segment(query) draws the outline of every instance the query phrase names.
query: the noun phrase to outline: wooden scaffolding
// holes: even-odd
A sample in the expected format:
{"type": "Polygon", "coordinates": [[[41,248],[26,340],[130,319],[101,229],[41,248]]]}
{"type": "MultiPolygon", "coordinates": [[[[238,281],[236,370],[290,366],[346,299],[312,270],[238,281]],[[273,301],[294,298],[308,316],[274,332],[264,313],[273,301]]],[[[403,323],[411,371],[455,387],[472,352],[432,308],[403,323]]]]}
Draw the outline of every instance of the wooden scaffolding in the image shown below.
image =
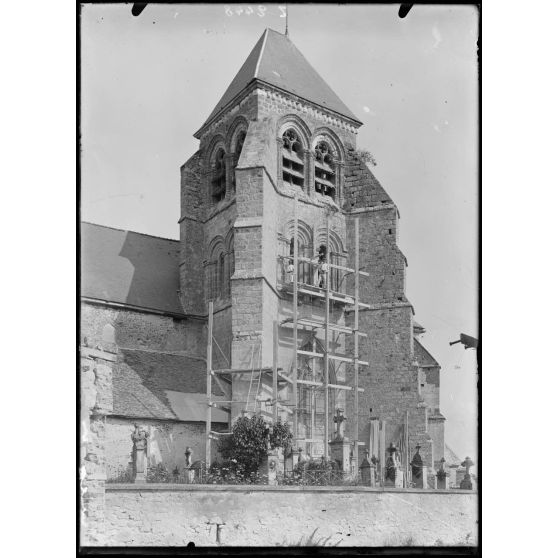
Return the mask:
{"type": "Polygon", "coordinates": [[[293,265],[292,279],[283,290],[292,295],[293,307],[293,317],[282,322],[274,321],[273,363],[271,367],[257,367],[253,360],[251,370],[228,369],[214,370],[212,365],[213,345],[213,302],[209,302],[208,313],[207,376],[206,443],[206,463],[210,465],[211,453],[211,440],[230,433],[212,431],[212,409],[217,408],[230,413],[232,403],[249,404],[252,381],[257,376],[259,386],[263,375],[271,375],[272,394],[271,403],[273,421],[277,420],[279,408],[293,414],[293,431],[295,443],[310,442],[323,442],[324,456],[327,460],[329,453],[329,423],[335,409],[329,410],[329,390],[345,390],[353,392],[352,432],[353,456],[358,464],[358,447],[365,444],[359,441],[359,423],[358,419],[359,393],[365,392],[359,385],[359,368],[370,364],[359,359],[359,339],[368,335],[359,330],[359,310],[371,307],[360,300],[360,278],[370,276],[359,268],[359,219],[354,217],[355,237],[355,269],[331,263],[330,258],[330,216],[326,213],[326,243],[324,283],[318,286],[299,281],[299,263],[315,266],[320,265],[313,259],[298,255],[298,197],[294,196],[294,253],[286,257],[293,265]],[[298,385],[306,385],[324,390],[324,411],[323,438],[302,438],[299,434],[299,412],[301,408],[298,399],[298,385]],[[250,389],[246,400],[214,400],[212,393],[213,380],[227,393],[223,380],[228,384],[232,383],[232,376],[237,374],[251,374],[250,389]],[[279,327],[292,328],[293,334],[293,363],[290,375],[278,366],[279,327]],[[299,294],[311,298],[319,298],[325,302],[325,316],[322,320],[299,317],[299,294]],[[298,356],[314,359],[323,359],[323,382],[299,378],[298,356]],[[324,340],[320,350],[307,351],[299,348],[299,330],[324,330],[324,340]],[[346,275],[354,274],[354,294],[345,294],[331,289],[331,270],[340,270],[346,275]],[[330,370],[331,361],[353,367],[353,385],[330,382],[330,370]],[[349,326],[331,322],[330,304],[341,304],[354,311],[353,325],[349,326]],[[353,337],[353,355],[340,354],[333,350],[331,332],[353,337]],[[291,386],[291,401],[279,401],[278,395],[280,384],[291,386]]]}

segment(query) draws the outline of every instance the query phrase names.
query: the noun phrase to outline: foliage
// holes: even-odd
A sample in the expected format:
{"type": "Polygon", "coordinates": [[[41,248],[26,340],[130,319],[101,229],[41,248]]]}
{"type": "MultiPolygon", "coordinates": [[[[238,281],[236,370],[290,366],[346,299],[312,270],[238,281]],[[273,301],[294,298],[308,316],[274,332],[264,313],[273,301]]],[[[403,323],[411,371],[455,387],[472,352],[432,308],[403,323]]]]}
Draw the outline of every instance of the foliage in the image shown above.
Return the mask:
{"type": "Polygon", "coordinates": [[[213,464],[203,478],[203,484],[223,484],[227,485],[252,484],[267,484],[267,477],[256,470],[251,472],[247,471],[240,465],[233,463],[230,466],[213,464]]]}
{"type": "Polygon", "coordinates": [[[282,448],[285,456],[292,446],[293,435],[287,422],[282,422],[279,417],[278,422],[273,425],[273,431],[270,437],[270,442],[271,448],[282,448]]]}
{"type": "Polygon", "coordinates": [[[115,474],[112,468],[108,467],[108,474],[107,483],[114,483],[125,484],[134,482],[134,476],[132,470],[129,468],[118,467],[115,474]]]}
{"type": "Polygon", "coordinates": [[[267,454],[268,449],[267,442],[269,433],[270,448],[288,448],[292,442],[292,434],[287,424],[280,421],[273,425],[272,433],[268,430],[268,426],[262,416],[255,415],[250,418],[246,417],[239,417],[233,425],[231,435],[223,438],[219,443],[219,450],[224,460],[221,468],[230,470],[235,476],[249,480],[257,471],[267,454]]]}
{"type": "Polygon", "coordinates": [[[369,163],[373,166],[377,165],[376,161],[372,154],[367,150],[363,149],[357,149],[354,153],[356,157],[365,163],[369,163]]]}
{"type": "Polygon", "coordinates": [[[167,483],[171,482],[172,475],[162,463],[158,463],[156,467],[150,468],[147,469],[147,475],[146,480],[150,483],[167,483]]]}

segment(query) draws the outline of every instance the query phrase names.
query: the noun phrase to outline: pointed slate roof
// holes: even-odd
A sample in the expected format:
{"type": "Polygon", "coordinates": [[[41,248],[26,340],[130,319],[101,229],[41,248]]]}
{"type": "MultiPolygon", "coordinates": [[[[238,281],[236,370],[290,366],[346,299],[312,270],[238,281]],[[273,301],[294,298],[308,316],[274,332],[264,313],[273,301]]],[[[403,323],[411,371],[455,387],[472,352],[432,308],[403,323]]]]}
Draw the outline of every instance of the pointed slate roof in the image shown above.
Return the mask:
{"type": "Polygon", "coordinates": [[[249,83],[256,79],[269,84],[342,115],[358,123],[362,124],[357,118],[321,77],[287,36],[283,34],[268,28],[264,32],[235,77],[201,129],[211,122],[236,96],[240,94],[249,83]]]}

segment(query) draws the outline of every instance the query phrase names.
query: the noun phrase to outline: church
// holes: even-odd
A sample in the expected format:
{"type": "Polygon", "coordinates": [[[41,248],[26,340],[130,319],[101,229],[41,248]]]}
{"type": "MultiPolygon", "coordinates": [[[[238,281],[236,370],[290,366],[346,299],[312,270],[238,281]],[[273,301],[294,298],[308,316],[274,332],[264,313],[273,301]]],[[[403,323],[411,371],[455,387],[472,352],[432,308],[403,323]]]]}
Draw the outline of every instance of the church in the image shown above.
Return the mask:
{"type": "Polygon", "coordinates": [[[419,340],[424,329],[415,319],[414,310],[405,293],[406,258],[397,245],[399,221],[398,207],[375,177],[364,152],[357,147],[357,134],[362,123],[317,73],[287,35],[266,28],[217,105],[194,135],[200,147],[181,167],[179,241],[87,223],[81,226],[81,334],[83,348],[109,350],[115,355],[110,380],[111,403],[104,419],[104,450],[109,477],[129,467],[132,447],[130,437],[136,423],[149,431],[148,458],[151,467],[161,463],[169,469],[183,465],[185,447],[191,447],[195,459],[218,459],[217,441],[241,414],[260,414],[270,422],[280,418],[291,425],[296,446],[311,458],[327,457],[336,414],[343,413],[354,459],[364,448],[375,454],[374,421],[384,424],[385,445],[398,445],[405,435],[408,447],[420,446],[423,462],[432,469],[444,455],[444,417],[439,410],[440,366],[419,340]]]}

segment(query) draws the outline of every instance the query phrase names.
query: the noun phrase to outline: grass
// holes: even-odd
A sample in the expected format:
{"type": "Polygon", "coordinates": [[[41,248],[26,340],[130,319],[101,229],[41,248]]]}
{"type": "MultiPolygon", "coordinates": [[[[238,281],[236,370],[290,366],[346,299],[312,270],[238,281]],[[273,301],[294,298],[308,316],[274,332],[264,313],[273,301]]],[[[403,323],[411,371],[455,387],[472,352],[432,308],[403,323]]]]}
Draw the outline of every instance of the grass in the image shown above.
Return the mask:
{"type": "Polygon", "coordinates": [[[283,542],[276,545],[277,546],[292,546],[296,547],[317,546],[337,546],[343,541],[341,539],[335,543],[331,542],[332,536],[315,538],[318,528],[316,528],[311,534],[310,536],[302,536],[298,542],[292,543],[283,542]]]}

